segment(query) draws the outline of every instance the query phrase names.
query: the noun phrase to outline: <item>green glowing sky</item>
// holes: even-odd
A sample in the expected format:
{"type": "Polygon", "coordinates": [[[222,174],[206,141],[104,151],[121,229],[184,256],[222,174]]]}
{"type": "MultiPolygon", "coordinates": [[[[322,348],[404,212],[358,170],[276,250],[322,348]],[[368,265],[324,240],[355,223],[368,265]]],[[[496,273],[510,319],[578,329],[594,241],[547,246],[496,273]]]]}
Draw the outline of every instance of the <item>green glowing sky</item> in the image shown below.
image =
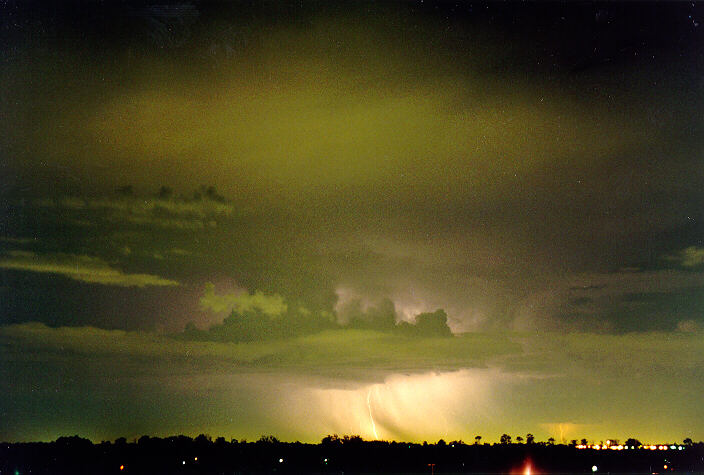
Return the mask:
{"type": "Polygon", "coordinates": [[[47,440],[74,433],[96,440],[180,433],[254,439],[266,433],[288,440],[315,441],[330,433],[408,440],[497,439],[503,433],[561,439],[671,441],[704,438],[704,333],[703,95],[704,9],[700,4],[508,4],[407,2],[401,3],[118,3],[70,2],[49,7],[33,2],[0,6],[0,128],[0,440],[47,440]]]}

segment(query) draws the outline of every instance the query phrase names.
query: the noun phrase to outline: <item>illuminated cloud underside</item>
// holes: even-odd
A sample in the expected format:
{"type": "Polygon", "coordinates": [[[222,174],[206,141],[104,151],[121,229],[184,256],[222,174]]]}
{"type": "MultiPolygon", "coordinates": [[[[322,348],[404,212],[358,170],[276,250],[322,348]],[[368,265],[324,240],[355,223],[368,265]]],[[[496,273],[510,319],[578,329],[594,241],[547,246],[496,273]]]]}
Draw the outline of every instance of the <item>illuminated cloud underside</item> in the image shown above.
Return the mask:
{"type": "MultiPolygon", "coordinates": [[[[154,434],[163,436],[180,427],[188,433],[234,434],[251,439],[270,432],[283,438],[314,441],[329,433],[359,434],[367,438],[418,440],[456,439],[471,440],[477,434],[491,440],[505,432],[517,435],[533,432],[538,438],[623,438],[633,435],[646,439],[680,439],[679,427],[689,418],[698,418],[699,409],[692,405],[704,387],[697,375],[704,364],[704,347],[700,333],[629,335],[558,335],[513,336],[523,350],[500,337],[488,335],[414,341],[409,349],[409,339],[345,330],[289,340],[237,344],[177,341],[161,335],[85,328],[51,328],[40,325],[3,326],[0,333],[11,375],[2,389],[6,402],[21,397],[36,397],[50,390],[60,402],[87,387],[86,416],[72,421],[64,409],[41,415],[42,429],[31,432],[31,437],[52,438],[67,430],[80,430],[92,438],[111,437],[114,431],[136,437],[160,417],[159,403],[173,414],[154,434]],[[133,402],[130,410],[145,416],[134,419],[102,415],[106,429],[87,429],[81,421],[129,396],[138,387],[144,396],[133,402]],[[55,385],[24,369],[38,358],[54,372],[73,374],[70,386],[55,385]],[[643,406],[652,411],[648,419],[637,418],[643,406]],[[630,422],[626,430],[621,423],[624,417],[630,422]],[[670,409],[673,405],[681,409],[676,415],[670,409]],[[32,396],[25,392],[31,387],[37,392],[32,396]],[[69,356],[56,359],[57,351],[69,356]],[[104,394],[115,396],[103,401],[104,394]]],[[[13,429],[23,424],[13,417],[0,437],[11,437],[13,429]]]]}
{"type": "Polygon", "coordinates": [[[8,258],[0,260],[0,268],[22,271],[60,275],[78,281],[94,284],[128,287],[163,286],[176,286],[180,284],[175,281],[148,274],[128,274],[111,267],[101,259],[83,255],[45,255],[41,256],[31,252],[13,251],[8,258]]]}

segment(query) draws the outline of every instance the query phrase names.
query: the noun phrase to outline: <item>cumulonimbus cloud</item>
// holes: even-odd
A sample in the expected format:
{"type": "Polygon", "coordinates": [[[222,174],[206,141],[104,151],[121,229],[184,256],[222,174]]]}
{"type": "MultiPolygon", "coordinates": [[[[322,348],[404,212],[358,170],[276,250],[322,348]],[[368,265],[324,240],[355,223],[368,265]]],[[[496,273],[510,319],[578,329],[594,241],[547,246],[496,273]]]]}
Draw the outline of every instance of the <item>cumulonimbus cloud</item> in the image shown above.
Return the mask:
{"type": "MultiPolygon", "coordinates": [[[[704,357],[702,334],[690,332],[635,333],[619,335],[539,333],[464,334],[454,338],[410,339],[400,335],[367,330],[333,330],[286,340],[247,342],[184,341],[161,334],[81,327],[48,327],[40,323],[0,326],[1,361],[9,370],[0,394],[11,394],[13,398],[62,397],[66,388],[54,394],[54,381],[39,380],[27,369],[40,360],[49,367],[75,375],[75,387],[102,388],[86,392],[89,412],[106,393],[121,395],[146,394],[151,396],[129,400],[144,414],[154,414],[152,405],[175,400],[184,412],[165,422],[174,431],[229,433],[252,437],[252,431],[272,431],[286,439],[318,440],[327,433],[359,433],[366,437],[420,440],[426,437],[469,437],[478,433],[490,439],[504,432],[514,434],[535,433],[537,437],[608,437],[608,433],[620,435],[625,420],[636,437],[653,437],[653,420],[664,437],[680,437],[672,419],[677,416],[696,421],[703,382],[698,378],[704,357]],[[197,421],[200,408],[208,406],[227,416],[207,427],[197,421]],[[647,405],[654,417],[645,422],[631,409],[647,405]],[[651,398],[653,387],[663,394],[662,401],[651,398]],[[588,434],[564,429],[586,430],[584,424],[590,424],[588,434]],[[94,371],[81,371],[89,360],[94,371]],[[594,420],[593,410],[600,409],[601,419],[594,420]],[[48,391],[34,394],[37,386],[48,391]]],[[[52,414],[42,416],[50,438],[61,432],[61,426],[52,414]]],[[[123,432],[139,431],[142,426],[121,422],[118,416],[113,421],[123,432]]],[[[12,430],[3,428],[0,437],[12,437],[12,430]]],[[[11,419],[22,413],[10,412],[11,419]]]]}
{"type": "Polygon", "coordinates": [[[269,316],[278,316],[287,311],[287,305],[282,297],[278,295],[266,295],[260,292],[255,292],[253,295],[246,292],[233,292],[221,294],[215,294],[215,286],[211,283],[207,283],[204,296],[200,300],[201,306],[214,312],[219,313],[233,311],[231,310],[245,311],[257,309],[269,316]]]}

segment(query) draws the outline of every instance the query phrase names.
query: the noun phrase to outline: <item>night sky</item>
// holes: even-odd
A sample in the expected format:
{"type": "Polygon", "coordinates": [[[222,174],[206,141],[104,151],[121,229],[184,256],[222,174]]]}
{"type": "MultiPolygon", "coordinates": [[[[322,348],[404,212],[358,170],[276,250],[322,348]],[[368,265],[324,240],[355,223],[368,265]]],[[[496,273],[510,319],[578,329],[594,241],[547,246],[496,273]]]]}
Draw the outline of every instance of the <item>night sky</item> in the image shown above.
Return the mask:
{"type": "Polygon", "coordinates": [[[266,433],[284,440],[316,441],[333,432],[389,440],[497,440],[502,433],[563,441],[637,438],[654,442],[704,439],[704,23],[704,3],[687,3],[261,2],[9,2],[0,9],[0,441],[50,440],[73,433],[96,440],[199,433],[253,440],[266,433]]]}

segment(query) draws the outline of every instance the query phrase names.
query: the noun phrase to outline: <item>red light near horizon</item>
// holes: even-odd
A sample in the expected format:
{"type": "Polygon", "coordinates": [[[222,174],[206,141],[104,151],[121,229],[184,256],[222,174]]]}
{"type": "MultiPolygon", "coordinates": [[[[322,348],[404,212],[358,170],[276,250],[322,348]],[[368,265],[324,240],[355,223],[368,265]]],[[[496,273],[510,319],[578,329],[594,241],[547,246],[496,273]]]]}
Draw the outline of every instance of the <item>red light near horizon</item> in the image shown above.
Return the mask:
{"type": "Polygon", "coordinates": [[[519,467],[514,468],[510,470],[510,475],[536,475],[538,473],[532,465],[532,461],[524,461],[524,463],[519,467]]]}

